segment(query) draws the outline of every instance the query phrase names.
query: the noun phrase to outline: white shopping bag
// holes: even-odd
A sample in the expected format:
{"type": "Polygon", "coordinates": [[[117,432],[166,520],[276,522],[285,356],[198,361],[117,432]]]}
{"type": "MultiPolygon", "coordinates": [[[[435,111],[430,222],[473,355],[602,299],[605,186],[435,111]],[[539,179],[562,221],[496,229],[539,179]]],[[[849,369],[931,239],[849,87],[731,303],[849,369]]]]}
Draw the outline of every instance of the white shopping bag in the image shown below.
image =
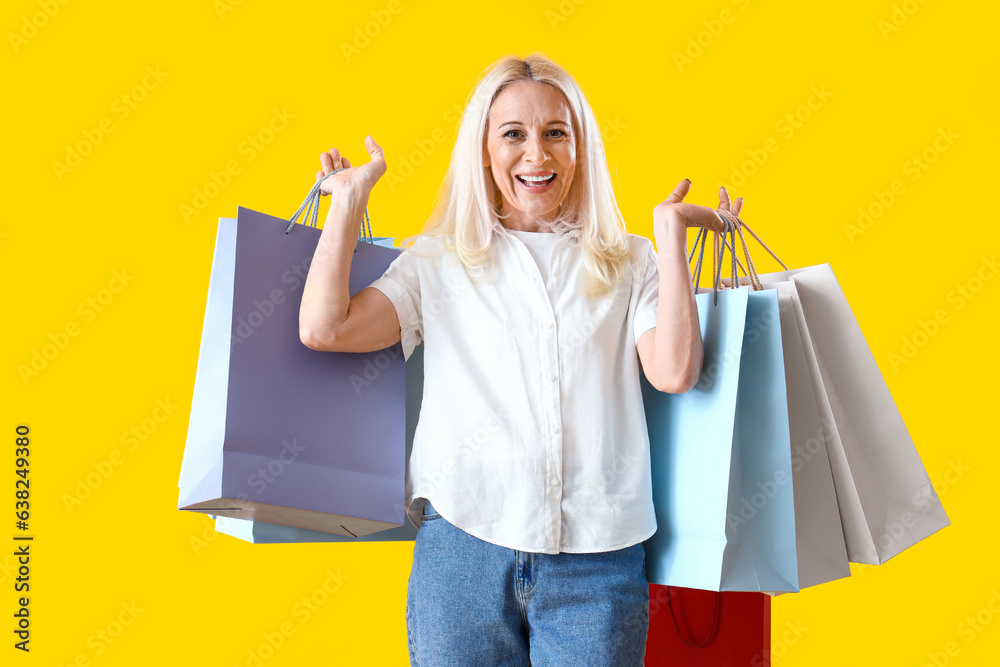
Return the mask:
{"type": "MultiPolygon", "coordinates": [[[[881,564],[950,523],[858,323],[829,264],[758,275],[765,288],[778,288],[789,281],[794,284],[799,310],[799,324],[804,338],[810,342],[805,351],[813,376],[813,384],[831,464],[849,560],[856,563],[881,564]]],[[[749,284],[749,279],[740,277],[739,284],[749,284]]]]}

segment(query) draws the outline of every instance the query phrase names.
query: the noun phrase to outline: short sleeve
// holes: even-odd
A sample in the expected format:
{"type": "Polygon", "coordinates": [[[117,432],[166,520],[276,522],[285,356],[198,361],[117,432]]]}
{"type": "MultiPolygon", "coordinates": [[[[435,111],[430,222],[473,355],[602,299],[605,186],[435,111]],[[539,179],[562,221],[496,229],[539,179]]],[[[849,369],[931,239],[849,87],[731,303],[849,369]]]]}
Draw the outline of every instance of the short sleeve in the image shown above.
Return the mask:
{"type": "Polygon", "coordinates": [[[400,325],[404,360],[408,359],[414,349],[422,340],[421,294],[418,265],[420,258],[407,250],[403,249],[393,261],[380,278],[371,283],[370,287],[374,287],[387,296],[394,306],[400,325]]]}
{"type": "Polygon", "coordinates": [[[645,251],[643,260],[636,263],[642,267],[642,270],[633,317],[633,326],[635,342],[637,343],[641,335],[657,324],[658,289],[659,285],[658,266],[658,258],[653,243],[649,239],[643,238],[645,251]]]}

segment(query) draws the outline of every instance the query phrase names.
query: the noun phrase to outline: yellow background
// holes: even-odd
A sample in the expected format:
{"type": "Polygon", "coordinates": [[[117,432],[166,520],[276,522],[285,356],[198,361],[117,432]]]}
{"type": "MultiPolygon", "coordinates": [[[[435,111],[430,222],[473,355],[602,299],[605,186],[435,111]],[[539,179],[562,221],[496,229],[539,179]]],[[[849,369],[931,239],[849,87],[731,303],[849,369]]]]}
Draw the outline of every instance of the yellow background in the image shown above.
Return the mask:
{"type": "MultiPolygon", "coordinates": [[[[619,201],[631,231],[652,237],[651,210],[686,176],[694,182],[688,201],[715,207],[720,183],[746,199],[742,217],[791,265],[832,264],[953,524],[881,566],[853,567],[854,577],[773,599],[774,665],[987,665],[1000,648],[1000,582],[996,564],[996,316],[1000,283],[988,268],[1000,238],[995,210],[1000,62],[996,33],[1000,10],[988,3],[889,0],[822,4],[781,1],[671,3],[670,7],[590,0],[487,4],[423,1],[164,3],[8,0],[3,11],[4,216],[0,217],[0,265],[5,288],[3,414],[8,486],[0,494],[6,525],[0,567],[3,664],[242,665],[284,625],[294,631],[262,665],[407,664],[404,603],[413,544],[252,545],[214,533],[209,516],[177,511],[177,481],[187,429],[217,218],[235,216],[237,205],[288,218],[313,183],[320,152],[336,145],[357,164],[367,160],[362,139],[370,132],[384,148],[395,185],[379,182],[369,206],[377,234],[400,238],[420,231],[446,170],[460,108],[480,72],[503,54],[541,50],[568,69],[581,84],[604,127],[619,201]],[[32,427],[32,652],[13,650],[13,430],[19,422],[32,427]],[[37,375],[23,379],[17,369],[72,323],[80,328],[37,375]],[[175,404],[170,416],[131,451],[120,438],[153,416],[158,400],[175,404]],[[342,577],[338,590],[306,617],[295,605],[322,588],[328,569],[342,577]],[[65,504],[83,478],[112,459],[112,472],[78,504],[65,504]],[[232,160],[240,171],[186,219],[184,212],[232,160]],[[131,278],[98,313],[81,308],[124,270],[131,278]],[[276,110],[293,117],[254,154],[244,143],[267,128],[276,110]],[[99,639],[122,618],[129,622],[110,644],[99,639]],[[92,148],[67,172],[68,150],[92,148]],[[859,208],[878,213],[859,228],[859,208]]],[[[757,252],[760,271],[777,266],[757,252]]]]}

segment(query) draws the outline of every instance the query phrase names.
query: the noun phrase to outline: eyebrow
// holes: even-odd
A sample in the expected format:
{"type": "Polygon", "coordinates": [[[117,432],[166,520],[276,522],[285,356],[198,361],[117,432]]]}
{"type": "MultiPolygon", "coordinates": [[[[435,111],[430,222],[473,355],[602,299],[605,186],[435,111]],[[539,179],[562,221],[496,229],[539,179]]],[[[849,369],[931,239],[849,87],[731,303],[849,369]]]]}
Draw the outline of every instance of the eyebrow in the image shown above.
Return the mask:
{"type": "MultiPolygon", "coordinates": [[[[507,125],[523,125],[523,123],[519,121],[509,121],[504,123],[499,126],[501,129],[507,125]]],[[[560,124],[566,126],[569,124],[564,121],[558,120],[551,121],[546,125],[553,125],[560,124]]]]}

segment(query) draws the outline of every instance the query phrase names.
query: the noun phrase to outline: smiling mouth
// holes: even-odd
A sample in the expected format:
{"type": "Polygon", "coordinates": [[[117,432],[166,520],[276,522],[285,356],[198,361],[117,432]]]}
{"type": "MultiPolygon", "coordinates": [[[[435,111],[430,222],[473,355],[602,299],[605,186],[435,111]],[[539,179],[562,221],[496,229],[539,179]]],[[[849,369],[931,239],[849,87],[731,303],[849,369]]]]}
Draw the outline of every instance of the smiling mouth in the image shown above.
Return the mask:
{"type": "Polygon", "coordinates": [[[554,173],[544,177],[516,175],[516,179],[529,188],[542,188],[547,186],[554,181],[556,174],[554,173]]]}

